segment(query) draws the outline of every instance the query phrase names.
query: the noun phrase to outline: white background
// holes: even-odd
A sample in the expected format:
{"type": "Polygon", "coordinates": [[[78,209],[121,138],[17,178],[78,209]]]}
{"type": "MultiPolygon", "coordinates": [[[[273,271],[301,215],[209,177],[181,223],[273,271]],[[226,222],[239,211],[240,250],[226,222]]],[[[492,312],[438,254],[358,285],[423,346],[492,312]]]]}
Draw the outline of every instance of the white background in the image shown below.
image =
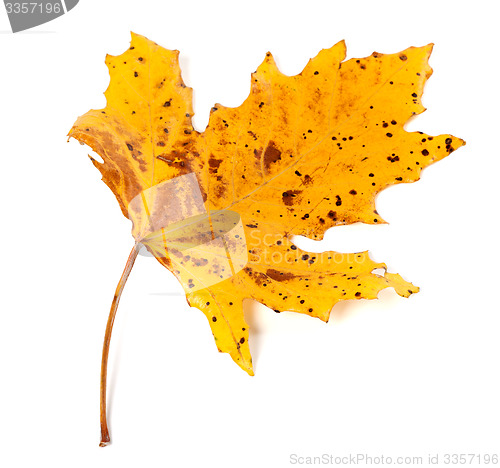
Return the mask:
{"type": "Polygon", "coordinates": [[[0,283],[0,459],[1,467],[223,467],[290,466],[290,455],[313,456],[364,453],[374,456],[424,456],[432,453],[500,453],[500,310],[497,297],[498,283],[499,152],[497,147],[499,98],[498,19],[494,1],[326,1],[178,2],[82,0],[69,14],[26,33],[11,34],[4,9],[0,7],[0,159],[1,230],[0,283]],[[131,29],[171,49],[180,49],[184,80],[195,89],[195,127],[203,131],[214,102],[236,107],[247,97],[251,73],[270,49],[284,73],[297,74],[311,56],[345,38],[350,58],[398,51],[435,42],[431,63],[435,73],[427,84],[423,103],[429,109],[406,126],[408,130],[452,134],[464,138],[468,145],[425,171],[420,182],[390,188],[378,197],[378,210],[390,225],[333,228],[319,248],[343,251],[370,250],[372,257],[422,288],[407,301],[388,289],[375,301],[350,301],[335,306],[329,323],[290,313],[277,314],[258,305],[247,312],[256,377],[249,377],[215,347],[207,321],[200,311],[189,308],[175,279],[153,259],[139,256],[123,295],[111,346],[109,385],[112,446],[99,448],[99,377],[101,345],[110,302],[133,241],[129,221],[122,216],[115,199],[87,158],[88,150],[65,137],[75,119],[89,109],[103,107],[108,76],[103,57],[127,50],[131,29]]]}

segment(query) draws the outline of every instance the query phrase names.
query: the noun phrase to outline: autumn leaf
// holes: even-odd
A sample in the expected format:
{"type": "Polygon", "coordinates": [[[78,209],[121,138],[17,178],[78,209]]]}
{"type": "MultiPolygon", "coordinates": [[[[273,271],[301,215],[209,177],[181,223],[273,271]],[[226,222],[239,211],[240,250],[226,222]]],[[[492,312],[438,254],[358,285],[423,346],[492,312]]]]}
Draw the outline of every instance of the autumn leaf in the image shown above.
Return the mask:
{"type": "MultiPolygon", "coordinates": [[[[249,97],[237,108],[214,105],[207,128],[201,134],[193,128],[192,90],[182,82],[177,51],[168,50],[139,35],[132,34],[131,47],[120,56],[107,56],[106,61],[111,78],[104,109],[90,111],[78,118],[69,134],[98,153],[104,162],[92,161],[116,197],[124,215],[132,220],[135,243],[142,243],[180,280],[190,305],[201,310],[207,318],[219,350],[230,354],[234,361],[249,374],[253,373],[248,341],[249,331],[242,312],[245,299],[254,299],[277,312],[294,311],[327,321],[333,305],[344,299],[375,299],[379,291],[389,286],[406,298],[419,289],[392,272],[379,275],[373,272],[386,266],[371,260],[367,252],[343,254],[337,252],[309,253],[297,248],[290,239],[297,234],[320,240],[332,226],[361,222],[371,224],[385,223],[374,207],[376,194],[390,185],[418,181],[422,169],[443,158],[465,143],[452,135],[433,136],[404,130],[404,124],[413,116],[426,110],[421,103],[423,88],[432,71],[427,62],[433,46],[413,47],[396,54],[374,53],[369,57],[344,61],[346,52],[344,41],[322,51],[296,76],[285,76],[278,69],[270,52],[252,76],[249,97]]],[[[116,306],[125,281],[121,282],[114,298],[116,306]]],[[[132,253],[127,276],[135,257],[132,253]]]]}

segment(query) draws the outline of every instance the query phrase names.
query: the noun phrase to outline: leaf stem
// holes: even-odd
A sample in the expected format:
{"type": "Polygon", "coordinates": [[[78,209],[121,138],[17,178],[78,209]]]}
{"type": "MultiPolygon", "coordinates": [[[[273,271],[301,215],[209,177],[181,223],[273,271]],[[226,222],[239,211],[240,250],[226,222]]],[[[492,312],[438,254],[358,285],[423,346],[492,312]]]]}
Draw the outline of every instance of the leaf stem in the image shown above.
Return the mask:
{"type": "Polygon", "coordinates": [[[107,423],[106,406],[107,367],[110,343],[113,326],[120,298],[123,290],[136,258],[140,249],[140,246],[137,242],[132,249],[129,256],[121,277],[117,286],[111,307],[107,323],[103,346],[101,366],[100,393],[100,414],[101,436],[100,447],[107,446],[110,442],[109,432],[107,423]]]}

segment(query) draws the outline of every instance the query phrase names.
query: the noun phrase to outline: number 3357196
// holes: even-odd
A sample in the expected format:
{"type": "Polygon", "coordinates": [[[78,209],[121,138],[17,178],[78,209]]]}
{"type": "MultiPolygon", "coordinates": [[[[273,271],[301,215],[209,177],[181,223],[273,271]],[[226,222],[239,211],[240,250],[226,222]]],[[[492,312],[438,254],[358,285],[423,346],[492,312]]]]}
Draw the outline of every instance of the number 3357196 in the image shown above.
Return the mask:
{"type": "Polygon", "coordinates": [[[61,13],[62,8],[59,2],[50,3],[28,2],[17,2],[13,3],[7,3],[5,4],[8,14],[44,14],[61,13]]]}

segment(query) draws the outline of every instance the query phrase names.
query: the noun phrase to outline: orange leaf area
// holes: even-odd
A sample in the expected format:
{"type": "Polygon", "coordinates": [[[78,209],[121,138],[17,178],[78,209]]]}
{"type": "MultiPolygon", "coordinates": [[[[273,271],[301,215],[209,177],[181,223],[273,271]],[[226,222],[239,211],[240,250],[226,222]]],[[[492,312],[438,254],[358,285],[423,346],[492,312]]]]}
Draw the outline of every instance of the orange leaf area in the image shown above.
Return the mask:
{"type": "Polygon", "coordinates": [[[115,195],[125,216],[132,220],[135,240],[144,243],[157,259],[177,277],[185,289],[189,305],[200,309],[207,317],[219,350],[230,354],[234,361],[251,375],[253,371],[243,307],[244,299],[254,299],[276,311],[294,311],[327,321],[332,307],[341,299],[375,299],[379,291],[390,286],[401,296],[407,297],[419,289],[395,274],[380,275],[372,272],[386,265],[372,261],[367,252],[343,254],[337,252],[309,253],[297,248],[290,240],[295,234],[321,240],[325,231],[334,226],[359,222],[371,224],[385,223],[375,209],[375,195],[390,185],[417,181],[423,168],[445,157],[465,143],[452,135],[431,136],[420,132],[406,132],[403,127],[411,117],[424,111],[421,101],[424,84],[432,71],[427,62],[433,46],[413,47],[396,54],[374,53],[367,58],[345,60],[345,42],[340,42],[311,59],[301,73],[293,77],[280,73],[270,52],[252,76],[250,95],[239,107],[231,108],[216,104],[212,109],[208,126],[202,134],[193,128],[192,90],[182,82],[177,51],[168,50],[139,35],[133,34],[130,47],[123,55],[106,57],[111,79],[105,94],[108,103],[104,109],[92,110],[77,119],[69,134],[98,153],[105,163],[91,160],[115,195]]]}

